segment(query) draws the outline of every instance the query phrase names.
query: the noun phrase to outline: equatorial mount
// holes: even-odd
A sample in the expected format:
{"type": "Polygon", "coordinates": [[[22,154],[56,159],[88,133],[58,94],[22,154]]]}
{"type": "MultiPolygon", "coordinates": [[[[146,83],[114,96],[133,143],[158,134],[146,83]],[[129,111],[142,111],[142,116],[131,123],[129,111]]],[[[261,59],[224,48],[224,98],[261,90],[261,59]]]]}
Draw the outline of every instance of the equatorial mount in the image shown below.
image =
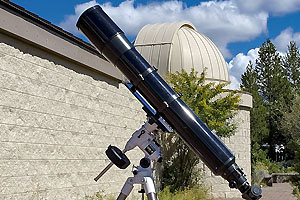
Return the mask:
{"type": "MultiPolygon", "coordinates": [[[[111,161],[109,165],[102,170],[102,172],[93,180],[97,181],[114,165],[121,169],[126,169],[130,165],[130,161],[125,153],[137,147],[144,152],[144,157],[140,161],[139,166],[133,166],[132,172],[134,177],[129,177],[125,183],[117,200],[125,200],[131,192],[135,184],[141,184],[141,191],[145,192],[149,200],[158,200],[152,175],[152,162],[162,162],[162,154],[159,148],[159,145],[155,139],[153,132],[157,130],[158,128],[157,120],[155,119],[153,115],[148,114],[147,120],[143,126],[139,129],[133,133],[131,137],[127,142],[123,151],[121,151],[118,147],[110,145],[106,151],[106,155],[111,161]]],[[[159,125],[162,126],[162,124],[159,125]]]]}

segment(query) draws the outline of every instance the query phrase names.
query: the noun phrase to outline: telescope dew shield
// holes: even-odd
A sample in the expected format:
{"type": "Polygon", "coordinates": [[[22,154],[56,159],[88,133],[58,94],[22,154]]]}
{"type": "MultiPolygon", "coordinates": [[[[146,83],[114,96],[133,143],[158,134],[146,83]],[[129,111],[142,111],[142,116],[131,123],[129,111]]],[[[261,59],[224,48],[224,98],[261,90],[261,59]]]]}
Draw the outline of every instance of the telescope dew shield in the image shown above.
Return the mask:
{"type": "Polygon", "coordinates": [[[260,197],[251,197],[247,193],[251,190],[242,170],[236,164],[234,155],[226,146],[194,113],[179,97],[161,77],[157,72],[155,68],[150,65],[140,54],[125,36],[123,32],[102,9],[101,7],[97,5],[86,10],[80,17],[76,25],[83,34],[95,45],[97,49],[127,77],[136,89],[151,105],[158,113],[162,117],[171,125],[185,142],[201,159],[211,170],[216,175],[220,175],[229,182],[231,187],[237,188],[244,194],[243,197],[247,199],[257,199],[260,197]]]}

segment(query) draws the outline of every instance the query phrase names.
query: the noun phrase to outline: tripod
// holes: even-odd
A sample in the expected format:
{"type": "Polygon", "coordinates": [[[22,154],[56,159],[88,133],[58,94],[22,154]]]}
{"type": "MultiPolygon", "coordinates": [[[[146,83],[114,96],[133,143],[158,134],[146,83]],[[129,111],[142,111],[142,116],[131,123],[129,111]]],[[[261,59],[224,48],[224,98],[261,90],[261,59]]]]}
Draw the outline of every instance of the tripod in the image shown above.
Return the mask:
{"type": "Polygon", "coordinates": [[[117,199],[118,200],[125,200],[132,190],[134,186],[134,184],[141,184],[141,187],[142,199],[144,199],[144,194],[145,192],[149,200],[158,200],[152,175],[151,162],[148,158],[142,158],[140,161],[140,166],[135,167],[136,169],[132,171],[134,175],[134,177],[129,177],[126,181],[117,199]]]}
{"type": "Polygon", "coordinates": [[[125,154],[126,152],[138,147],[144,152],[145,156],[140,161],[139,166],[133,166],[132,172],[134,176],[127,179],[117,199],[118,200],[125,200],[131,192],[135,184],[141,184],[142,199],[145,192],[149,200],[158,200],[152,175],[152,168],[151,164],[154,162],[162,162],[162,155],[160,150],[159,145],[156,141],[154,136],[152,132],[156,130],[161,123],[154,118],[150,116],[142,127],[133,133],[131,137],[127,142],[123,151],[114,146],[110,145],[106,151],[106,154],[111,161],[111,163],[101,171],[101,173],[93,180],[98,181],[114,164],[121,169],[127,168],[130,164],[129,160],[125,154]]]}

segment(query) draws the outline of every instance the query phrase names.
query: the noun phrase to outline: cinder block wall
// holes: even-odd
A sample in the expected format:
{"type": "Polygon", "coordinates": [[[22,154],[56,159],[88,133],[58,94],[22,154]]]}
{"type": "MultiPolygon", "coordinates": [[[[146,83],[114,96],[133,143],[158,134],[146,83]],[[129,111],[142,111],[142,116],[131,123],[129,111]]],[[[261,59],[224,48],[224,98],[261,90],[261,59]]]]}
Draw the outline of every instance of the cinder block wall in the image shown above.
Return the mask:
{"type": "MultiPolygon", "coordinates": [[[[84,199],[85,195],[92,195],[97,191],[104,190],[106,194],[117,195],[127,177],[131,176],[130,167],[126,171],[113,167],[97,184],[93,179],[109,162],[104,153],[109,144],[115,145],[122,148],[132,132],[141,126],[145,119],[145,114],[141,109],[141,105],[124,86],[115,80],[81,65],[29,44],[0,33],[0,200],[17,199],[84,199]]],[[[223,141],[236,155],[237,163],[243,168],[249,181],[251,172],[250,157],[250,125],[248,109],[241,109],[235,119],[239,126],[236,135],[223,141]]],[[[223,179],[212,174],[207,167],[203,166],[206,176],[205,180],[210,186],[212,197],[239,197],[240,193],[236,190],[231,190],[223,179]]],[[[138,149],[128,153],[132,163],[137,164],[142,155],[138,149]]]]}
{"type": "MultiPolygon", "coordinates": [[[[237,127],[236,134],[228,138],[222,138],[223,141],[235,155],[236,159],[236,163],[241,167],[246,175],[247,180],[251,183],[251,156],[250,151],[251,153],[250,128],[250,114],[249,107],[241,107],[237,114],[233,120],[237,123],[237,127]]],[[[227,181],[220,177],[214,176],[212,172],[204,165],[200,166],[203,168],[205,176],[205,180],[209,185],[210,193],[212,197],[231,198],[241,197],[241,193],[236,189],[230,189],[227,181]]],[[[248,97],[249,99],[249,94],[248,97]]]]}
{"type": "MultiPolygon", "coordinates": [[[[96,192],[103,190],[107,193],[118,194],[130,173],[131,167],[125,170],[121,170],[114,166],[97,184],[93,179],[109,162],[105,154],[106,147],[110,144],[123,148],[127,140],[135,130],[141,126],[145,119],[145,114],[141,109],[141,105],[123,85],[108,77],[41,49],[35,47],[0,33],[0,200],[17,199],[84,199],[85,195],[92,195],[96,192]]],[[[127,154],[133,163],[137,164],[142,155],[138,149],[127,154]]]]}

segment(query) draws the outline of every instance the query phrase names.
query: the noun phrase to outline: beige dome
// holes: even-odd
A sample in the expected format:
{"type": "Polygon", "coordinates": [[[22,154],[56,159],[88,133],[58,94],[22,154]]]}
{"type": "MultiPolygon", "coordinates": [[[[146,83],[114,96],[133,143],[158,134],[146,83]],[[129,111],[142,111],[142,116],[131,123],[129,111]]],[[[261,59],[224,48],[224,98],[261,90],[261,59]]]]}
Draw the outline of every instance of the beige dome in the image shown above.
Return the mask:
{"type": "Polygon", "coordinates": [[[138,34],[135,43],[137,49],[145,58],[149,63],[157,68],[159,73],[164,77],[169,72],[173,73],[182,69],[190,72],[192,68],[201,73],[206,67],[206,79],[210,81],[229,82],[229,77],[227,65],[222,55],[213,42],[207,37],[197,31],[193,24],[186,22],[178,22],[176,23],[152,24],[144,26],[138,34]]]}

